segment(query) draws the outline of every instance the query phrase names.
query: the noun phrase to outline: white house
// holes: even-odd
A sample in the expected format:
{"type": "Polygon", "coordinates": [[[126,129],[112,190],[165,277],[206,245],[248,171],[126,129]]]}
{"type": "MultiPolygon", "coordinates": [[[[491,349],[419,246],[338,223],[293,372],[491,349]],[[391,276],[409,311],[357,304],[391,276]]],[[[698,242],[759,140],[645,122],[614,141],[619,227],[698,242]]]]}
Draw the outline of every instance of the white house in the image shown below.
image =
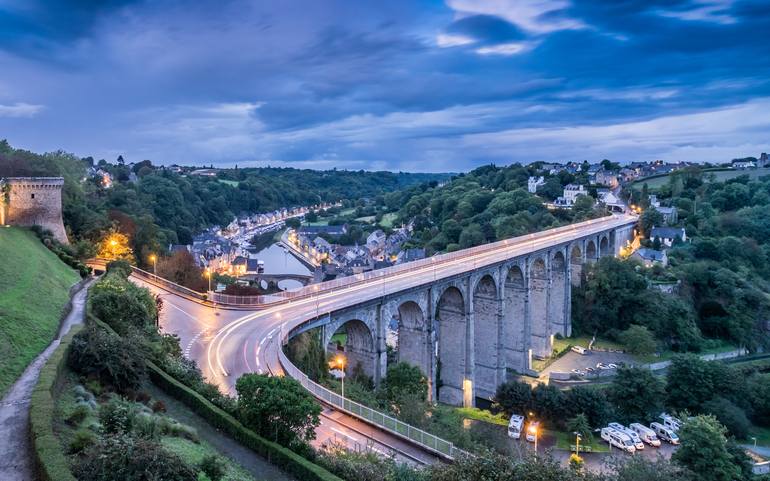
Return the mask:
{"type": "Polygon", "coordinates": [[[686,233],[684,228],[664,227],[653,227],[650,234],[650,241],[659,238],[661,243],[669,247],[678,239],[685,243],[686,239],[686,233]]]}
{"type": "Polygon", "coordinates": [[[537,177],[531,176],[528,179],[528,191],[531,193],[536,193],[538,187],[545,184],[545,179],[541,176],[537,177]]]}
{"type": "Polygon", "coordinates": [[[586,190],[584,185],[568,184],[564,189],[563,196],[567,204],[572,205],[575,201],[578,195],[588,195],[588,191],[586,190]]]}

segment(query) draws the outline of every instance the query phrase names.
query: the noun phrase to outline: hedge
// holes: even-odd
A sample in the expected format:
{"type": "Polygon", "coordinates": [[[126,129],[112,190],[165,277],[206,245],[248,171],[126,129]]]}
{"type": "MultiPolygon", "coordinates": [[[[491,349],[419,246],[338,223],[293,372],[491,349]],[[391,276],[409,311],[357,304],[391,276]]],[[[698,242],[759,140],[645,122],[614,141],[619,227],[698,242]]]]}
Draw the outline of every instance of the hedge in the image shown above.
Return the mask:
{"type": "Polygon", "coordinates": [[[69,462],[56,435],[53,431],[53,415],[55,408],[54,394],[57,389],[61,372],[65,365],[67,352],[73,337],[83,328],[82,323],[71,327],[70,331],[61,341],[41,370],[38,381],[31,395],[29,420],[31,441],[35,466],[39,477],[43,481],[76,481],[70,470],[69,462]]]}
{"type": "MultiPolygon", "coordinates": [[[[342,481],[342,479],[298,454],[279,444],[266,439],[244,426],[232,416],[212,403],[195,391],[172,377],[154,363],[148,360],[146,362],[150,378],[154,383],[169,394],[182,402],[190,409],[202,417],[213,426],[223,431],[229,436],[295,477],[300,481],[342,481]]],[[[90,313],[90,304],[87,308],[89,312],[88,317],[94,323],[110,332],[116,333],[111,327],[90,313]]]]}

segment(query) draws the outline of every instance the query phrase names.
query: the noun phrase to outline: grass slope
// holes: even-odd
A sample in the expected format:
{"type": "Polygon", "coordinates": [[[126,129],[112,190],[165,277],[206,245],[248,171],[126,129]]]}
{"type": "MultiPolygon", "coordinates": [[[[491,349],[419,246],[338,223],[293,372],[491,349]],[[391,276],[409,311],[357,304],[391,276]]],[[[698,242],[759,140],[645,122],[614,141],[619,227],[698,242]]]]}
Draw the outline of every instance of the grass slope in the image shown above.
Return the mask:
{"type": "Polygon", "coordinates": [[[53,339],[58,328],[62,312],[69,299],[69,289],[80,278],[75,272],[63,263],[39,241],[33,233],[22,229],[0,227],[0,396],[2,396],[28,365],[53,339]]]}

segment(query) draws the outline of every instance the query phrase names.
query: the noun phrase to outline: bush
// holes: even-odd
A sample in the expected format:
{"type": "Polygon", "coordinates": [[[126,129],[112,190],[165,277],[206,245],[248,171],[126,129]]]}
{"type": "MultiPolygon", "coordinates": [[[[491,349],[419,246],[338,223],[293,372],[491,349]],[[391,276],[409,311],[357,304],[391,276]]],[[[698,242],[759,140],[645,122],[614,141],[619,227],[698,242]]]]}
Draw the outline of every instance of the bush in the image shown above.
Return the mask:
{"type": "Polygon", "coordinates": [[[166,412],[166,407],[164,402],[159,400],[158,400],[153,403],[153,404],[152,408],[153,412],[157,413],[160,412],[166,412]]]}
{"type": "Polygon", "coordinates": [[[748,435],[751,424],[743,410],[728,400],[721,397],[717,397],[703,404],[702,408],[704,412],[713,414],[721,424],[723,424],[732,435],[740,439],[746,439],[748,435]]]}
{"type": "Polygon", "coordinates": [[[132,432],[134,420],[136,416],[136,411],[134,407],[131,403],[121,399],[114,398],[100,408],[99,417],[103,432],[110,434],[119,434],[128,433],[132,432]]]}
{"type": "Polygon", "coordinates": [[[87,417],[91,410],[87,405],[83,404],[78,404],[67,417],[66,420],[67,424],[73,426],[77,426],[87,417]]]}
{"type": "Polygon", "coordinates": [[[128,436],[107,436],[98,443],[90,448],[75,466],[75,473],[79,481],[111,481],[115,480],[130,481],[162,480],[167,481],[195,481],[197,478],[195,470],[174,454],[169,452],[156,442],[139,438],[132,438],[128,436]]]}
{"type": "Polygon", "coordinates": [[[97,440],[97,436],[91,431],[87,429],[81,429],[75,432],[72,440],[69,445],[69,453],[73,454],[77,454],[81,452],[95,444],[97,440]]]}
{"type": "Polygon", "coordinates": [[[89,327],[74,337],[67,359],[68,366],[75,372],[85,376],[96,376],[103,384],[111,385],[121,392],[139,388],[146,374],[143,355],[140,345],[140,340],[132,336],[123,339],[96,327],[89,327]]]}
{"type": "Polygon", "coordinates": [[[202,459],[198,466],[201,471],[212,481],[220,481],[226,473],[227,465],[218,455],[209,455],[202,459]]]}
{"type": "Polygon", "coordinates": [[[109,274],[90,289],[90,306],[95,316],[108,324],[121,336],[126,335],[132,328],[142,330],[154,326],[157,315],[157,307],[155,299],[148,290],[137,286],[120,275],[114,274],[109,274]]]}
{"type": "Polygon", "coordinates": [[[125,278],[128,278],[132,272],[132,268],[129,262],[122,260],[117,260],[109,262],[106,266],[106,273],[116,273],[120,275],[125,278]]]}

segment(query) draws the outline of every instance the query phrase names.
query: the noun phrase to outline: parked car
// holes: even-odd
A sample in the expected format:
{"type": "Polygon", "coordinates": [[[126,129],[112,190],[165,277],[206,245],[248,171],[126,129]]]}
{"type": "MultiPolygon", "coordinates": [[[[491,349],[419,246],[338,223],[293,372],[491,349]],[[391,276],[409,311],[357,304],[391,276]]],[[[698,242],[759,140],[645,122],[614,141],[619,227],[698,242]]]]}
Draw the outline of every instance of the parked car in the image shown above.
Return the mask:
{"type": "Polygon", "coordinates": [[[602,440],[606,441],[611,447],[614,446],[629,453],[635,453],[636,449],[632,439],[626,434],[610,427],[606,427],[601,429],[600,435],[602,440]]]}
{"type": "Polygon", "coordinates": [[[654,430],[657,436],[661,439],[674,445],[679,445],[679,440],[678,435],[672,430],[660,423],[654,422],[650,424],[650,428],[654,430]]]}
{"type": "Polygon", "coordinates": [[[608,426],[618,431],[628,435],[634,443],[636,450],[644,450],[645,446],[638,434],[634,431],[619,423],[614,422],[608,424],[608,426]]]}
{"type": "Polygon", "coordinates": [[[602,363],[601,362],[596,364],[596,368],[602,370],[606,370],[611,369],[608,364],[602,363]]]}
{"type": "Polygon", "coordinates": [[[535,442],[538,434],[539,426],[539,421],[533,421],[529,423],[527,430],[526,439],[529,442],[535,442]]]}
{"type": "Polygon", "coordinates": [[[571,373],[574,374],[578,376],[584,376],[585,374],[585,372],[579,369],[573,369],[572,368],[571,373]]]}
{"type": "Polygon", "coordinates": [[[588,354],[588,349],[585,348],[580,346],[572,346],[571,349],[572,351],[577,353],[581,355],[585,355],[588,354]]]}
{"type": "Polygon", "coordinates": [[[639,423],[631,423],[629,428],[636,432],[643,442],[655,447],[659,447],[661,445],[661,441],[658,438],[654,430],[650,429],[650,428],[639,423]]]}
{"type": "Polygon", "coordinates": [[[513,414],[510,419],[508,429],[508,436],[514,439],[520,439],[521,432],[523,425],[524,421],[524,417],[521,415],[517,415],[513,414]]]}

